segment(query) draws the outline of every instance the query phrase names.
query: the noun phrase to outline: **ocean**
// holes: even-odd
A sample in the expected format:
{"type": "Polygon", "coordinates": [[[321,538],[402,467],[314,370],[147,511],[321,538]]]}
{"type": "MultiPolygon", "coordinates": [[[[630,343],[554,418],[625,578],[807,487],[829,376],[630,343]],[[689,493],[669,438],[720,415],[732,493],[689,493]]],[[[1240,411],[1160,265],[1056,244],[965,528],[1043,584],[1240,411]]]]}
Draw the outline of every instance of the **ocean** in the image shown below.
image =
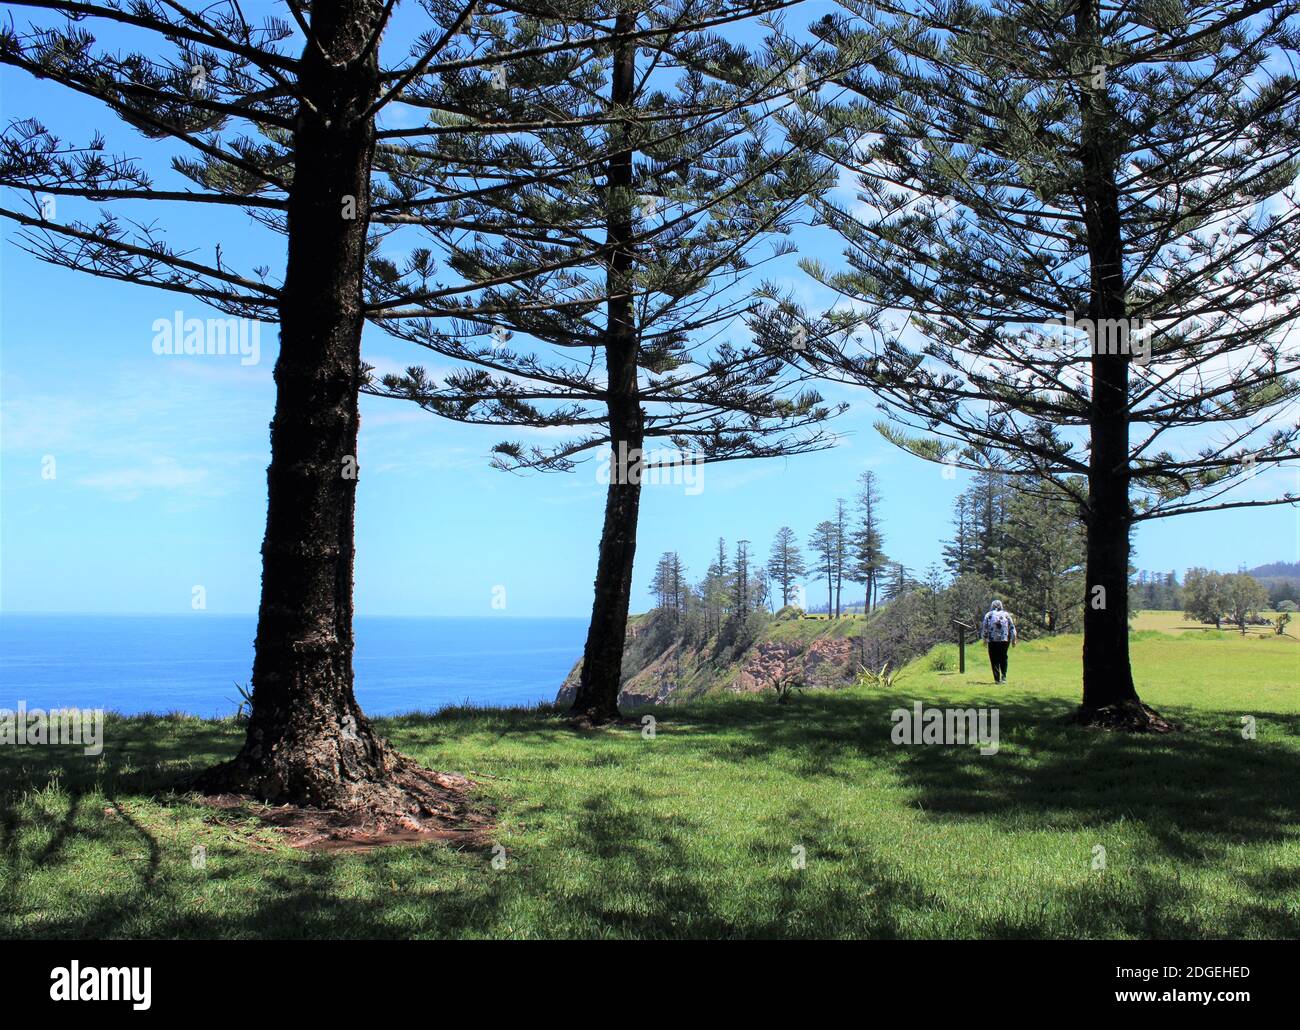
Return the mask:
{"type": "MultiPolygon", "coordinates": [[[[80,707],[134,714],[179,711],[203,717],[231,715],[240,701],[236,683],[247,687],[251,676],[255,617],[195,613],[191,615],[126,615],[0,614],[0,709],[80,707]]],[[[581,656],[587,624],[583,618],[438,617],[360,617],[356,619],[355,690],[362,709],[372,716],[435,710],[448,705],[511,706],[552,700],[565,676],[581,656]]]]}

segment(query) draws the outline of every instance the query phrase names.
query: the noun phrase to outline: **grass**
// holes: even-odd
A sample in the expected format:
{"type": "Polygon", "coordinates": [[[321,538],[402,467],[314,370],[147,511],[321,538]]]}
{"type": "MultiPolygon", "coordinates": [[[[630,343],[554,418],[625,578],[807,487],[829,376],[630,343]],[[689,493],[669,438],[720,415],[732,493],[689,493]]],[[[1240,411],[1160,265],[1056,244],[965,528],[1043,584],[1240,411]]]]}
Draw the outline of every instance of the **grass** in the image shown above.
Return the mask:
{"type": "Polygon", "coordinates": [[[547,711],[457,710],[377,721],[398,746],[432,766],[475,774],[499,809],[504,868],[493,868],[491,852],[458,852],[437,844],[347,855],[294,852],[254,825],[216,826],[207,811],[165,790],[176,774],[232,754],[241,734],[234,724],[179,717],[112,719],[99,760],[66,748],[0,747],[0,935],[22,937],[670,937],[701,936],[1269,938],[1300,937],[1300,651],[1291,640],[1206,639],[1144,630],[1134,635],[1133,660],[1143,699],[1186,724],[1187,732],[1156,739],[1079,730],[1058,721],[1077,703],[1079,637],[1026,643],[1012,651],[1010,686],[995,687],[977,648],[964,677],[919,659],[887,696],[864,689],[803,693],[787,707],[749,696],[658,710],[653,740],[634,727],[581,734],[547,711]],[[897,747],[890,743],[890,711],[916,699],[932,705],[999,706],[1001,752],[985,758],[970,746],[897,747]],[[1256,718],[1257,739],[1241,737],[1243,715],[1256,718]],[[192,867],[198,846],[207,850],[205,868],[192,867]],[[1097,846],[1105,848],[1105,869],[1093,869],[1097,846]]]}
{"type": "MultiPolygon", "coordinates": [[[[1133,621],[1133,628],[1140,631],[1149,630],[1178,634],[1189,633],[1242,637],[1240,629],[1225,619],[1221,630],[1213,625],[1186,619],[1181,611],[1151,611],[1141,611],[1133,621]]],[[[1247,638],[1274,638],[1278,636],[1274,626],[1247,625],[1247,638]]],[[[1300,627],[1300,619],[1293,615],[1293,621],[1287,626],[1288,632],[1283,638],[1294,642],[1298,641],[1294,634],[1300,627]]],[[[1277,613],[1269,611],[1261,613],[1272,621],[1276,621],[1277,613]]]]}

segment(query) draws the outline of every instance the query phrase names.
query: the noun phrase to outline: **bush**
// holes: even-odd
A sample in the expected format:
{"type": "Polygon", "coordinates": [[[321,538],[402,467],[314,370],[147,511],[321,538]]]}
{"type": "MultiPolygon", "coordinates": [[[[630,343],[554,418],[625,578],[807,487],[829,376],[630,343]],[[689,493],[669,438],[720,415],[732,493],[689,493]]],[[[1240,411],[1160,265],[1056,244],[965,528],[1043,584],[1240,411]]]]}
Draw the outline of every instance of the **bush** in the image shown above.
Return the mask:
{"type": "Polygon", "coordinates": [[[804,690],[804,685],[797,675],[792,673],[784,676],[777,676],[772,679],[772,684],[778,704],[787,704],[793,695],[794,690],[804,690]]]}
{"type": "Polygon", "coordinates": [[[862,675],[862,681],[866,686],[887,690],[892,690],[900,674],[897,669],[893,669],[886,663],[877,670],[868,669],[862,675]]]}
{"type": "Polygon", "coordinates": [[[886,664],[894,668],[901,668],[909,662],[929,651],[934,645],[945,641],[949,635],[940,628],[933,626],[930,620],[927,599],[918,592],[913,592],[889,602],[866,624],[861,635],[861,652],[863,664],[870,669],[877,669],[886,664]]]}
{"type": "Polygon", "coordinates": [[[956,648],[950,645],[942,645],[935,648],[928,659],[928,668],[933,671],[952,671],[958,667],[958,657],[956,648]]]}

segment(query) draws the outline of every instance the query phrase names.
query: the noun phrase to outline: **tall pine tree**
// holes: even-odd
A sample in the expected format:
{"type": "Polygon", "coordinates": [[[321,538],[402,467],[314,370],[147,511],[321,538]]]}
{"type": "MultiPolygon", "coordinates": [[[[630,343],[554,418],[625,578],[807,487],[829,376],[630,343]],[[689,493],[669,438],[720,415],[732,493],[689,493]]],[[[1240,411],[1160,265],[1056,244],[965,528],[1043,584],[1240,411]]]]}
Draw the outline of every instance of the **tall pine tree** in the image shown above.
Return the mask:
{"type": "Polygon", "coordinates": [[[1297,314],[1299,214],[1293,185],[1300,153],[1300,89],[1294,4],[1177,2],[1104,6],[1096,0],[986,3],[921,0],[909,5],[848,3],[851,13],[813,27],[841,61],[863,54],[859,68],[837,80],[858,96],[834,115],[840,124],[877,129],[867,148],[832,148],[835,158],[859,173],[860,206],[820,205],[848,245],[852,269],[838,273],[805,261],[808,272],[860,304],[834,312],[810,332],[829,373],[868,386],[888,407],[886,436],[924,458],[1050,481],[1077,506],[1087,533],[1081,721],[1121,728],[1164,729],[1168,725],[1138,700],[1128,656],[1127,584],[1131,529],[1142,522],[1193,512],[1293,502],[1292,492],[1229,500],[1226,493],[1256,471],[1296,459],[1300,426],[1276,417],[1299,396],[1300,347],[1286,335],[1297,314]],[[900,334],[886,325],[900,311],[907,323],[900,334]]]}
{"type": "MultiPolygon", "coordinates": [[[[252,715],[240,755],[199,781],[208,788],[249,792],[269,801],[398,812],[439,805],[437,785],[375,734],[353,693],[353,538],[357,484],[358,392],[366,374],[361,355],[362,326],[403,303],[388,287],[399,277],[375,252],[379,239],[412,217],[454,219],[442,173],[402,177],[402,169],[440,168],[444,145],[455,151],[455,137],[409,136],[383,125],[395,105],[445,106],[445,77],[470,75],[489,62],[462,49],[477,5],[428,0],[420,6],[428,27],[409,48],[382,44],[395,4],[374,0],[284,4],[282,15],[249,22],[240,3],[220,1],[192,10],[179,3],[22,1],[39,22],[21,27],[12,19],[0,31],[0,62],[95,101],[151,146],[152,164],[115,152],[99,130],[84,141],[65,142],[35,118],[12,122],[0,141],[0,185],[26,198],[27,210],[5,206],[0,214],[21,226],[20,244],[43,260],[114,281],[149,286],[237,316],[279,323],[261,590],[252,678],[252,715]],[[239,271],[218,242],[232,231],[221,215],[243,213],[272,232],[266,266],[239,271]],[[166,225],[162,213],[184,209],[205,219],[166,225]],[[201,246],[176,240],[199,224],[201,246]],[[155,184],[156,167],[167,169],[168,182],[155,184]],[[114,38],[110,47],[96,40],[102,31],[114,38]]],[[[529,3],[524,17],[506,3],[493,6],[505,21],[546,17],[545,4],[529,3]]],[[[484,135],[499,152],[511,130],[494,125],[484,135]]],[[[524,45],[492,60],[530,61],[534,52],[524,45]]],[[[587,44],[570,37],[558,49],[582,51],[587,44]]]]}
{"type": "MultiPolygon", "coordinates": [[[[791,334],[749,342],[745,319],[755,304],[743,283],[754,264],[789,251],[782,237],[802,217],[805,201],[833,185],[833,170],[814,155],[820,139],[789,59],[735,48],[705,26],[735,23],[779,4],[681,1],[577,4],[569,17],[594,38],[593,56],[573,64],[532,103],[515,154],[466,154],[456,172],[468,182],[502,164],[543,165],[551,175],[479,197],[466,187],[455,223],[427,225],[431,241],[463,284],[418,283],[410,312],[394,312],[406,337],[442,355],[478,366],[439,382],[418,366],[375,385],[376,392],[407,398],[442,416],[496,426],[571,429],[573,436],[550,448],[506,440],[495,448],[497,465],[511,470],[570,471],[588,456],[608,454],[609,473],[591,619],[573,710],[593,724],[615,718],[644,477],[676,465],[794,454],[826,447],[832,440],[820,425],[834,412],[784,359],[804,342],[791,334]],[[446,297],[461,288],[473,310],[452,329],[432,316],[456,313],[446,297]]],[[[537,25],[538,40],[565,37],[569,25],[537,25]]],[[[478,120],[500,119],[497,110],[472,110],[478,120]]],[[[508,87],[500,103],[517,103],[508,87]]]]}

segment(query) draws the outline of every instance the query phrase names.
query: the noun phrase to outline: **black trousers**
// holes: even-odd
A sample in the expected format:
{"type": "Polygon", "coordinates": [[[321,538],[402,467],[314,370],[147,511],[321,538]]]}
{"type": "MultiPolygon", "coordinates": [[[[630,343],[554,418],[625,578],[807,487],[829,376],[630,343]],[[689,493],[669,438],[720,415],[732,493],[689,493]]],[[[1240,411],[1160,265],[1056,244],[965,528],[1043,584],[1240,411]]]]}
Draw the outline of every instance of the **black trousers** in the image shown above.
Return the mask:
{"type": "Polygon", "coordinates": [[[990,641],[988,643],[988,652],[995,681],[1005,681],[1007,674],[1009,641],[990,641]]]}

